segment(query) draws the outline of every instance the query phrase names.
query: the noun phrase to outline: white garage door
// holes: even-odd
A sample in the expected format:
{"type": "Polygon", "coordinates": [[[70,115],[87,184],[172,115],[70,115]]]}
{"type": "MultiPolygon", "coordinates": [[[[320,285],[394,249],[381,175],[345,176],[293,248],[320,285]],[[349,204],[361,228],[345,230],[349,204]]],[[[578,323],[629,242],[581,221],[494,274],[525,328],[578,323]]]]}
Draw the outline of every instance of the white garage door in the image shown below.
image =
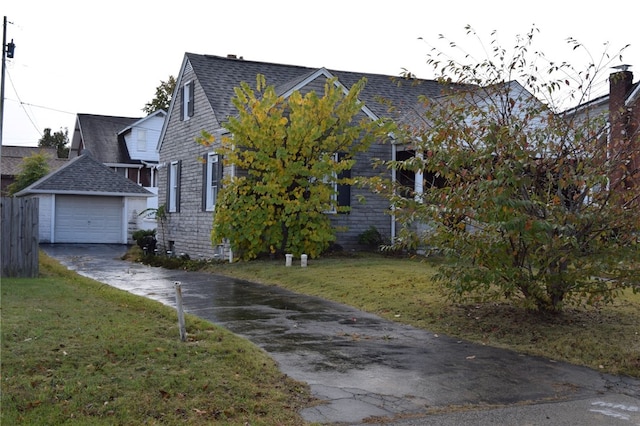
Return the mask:
{"type": "Polygon", "coordinates": [[[55,214],[55,228],[54,235],[56,243],[123,243],[123,222],[122,218],[124,201],[122,197],[78,196],[67,196],[57,195],[56,199],[55,214]]]}

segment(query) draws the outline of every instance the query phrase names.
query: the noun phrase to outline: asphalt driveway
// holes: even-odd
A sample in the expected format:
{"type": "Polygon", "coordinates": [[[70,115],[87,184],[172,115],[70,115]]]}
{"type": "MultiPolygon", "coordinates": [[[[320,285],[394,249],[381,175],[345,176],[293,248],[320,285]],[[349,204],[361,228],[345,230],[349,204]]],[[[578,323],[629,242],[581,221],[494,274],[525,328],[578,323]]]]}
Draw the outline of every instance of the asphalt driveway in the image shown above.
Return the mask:
{"type": "Polygon", "coordinates": [[[185,311],[218,324],[262,347],[276,360],[284,373],[297,380],[307,382],[316,397],[326,400],[326,404],[306,409],[301,413],[308,422],[356,424],[380,422],[391,419],[392,424],[416,425],[425,424],[512,424],[543,425],[582,424],[640,425],[640,380],[603,374],[594,370],[471,343],[392,322],[347,306],[290,292],[282,289],[209,274],[155,268],[119,260],[128,247],[117,245],[40,245],[48,255],[81,274],[129,292],[175,306],[174,282],[181,281],[185,311]],[[443,414],[442,410],[452,406],[469,408],[464,412],[443,414]]]}

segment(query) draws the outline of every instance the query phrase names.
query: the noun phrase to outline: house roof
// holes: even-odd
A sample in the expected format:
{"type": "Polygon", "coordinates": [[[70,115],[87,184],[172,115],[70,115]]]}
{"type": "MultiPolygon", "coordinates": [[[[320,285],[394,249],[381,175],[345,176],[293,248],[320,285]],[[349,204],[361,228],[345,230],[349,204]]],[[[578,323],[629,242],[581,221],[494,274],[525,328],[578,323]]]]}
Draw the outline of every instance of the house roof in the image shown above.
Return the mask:
{"type": "MultiPolygon", "coordinates": [[[[610,94],[608,93],[583,103],[577,106],[569,108],[565,113],[571,114],[572,113],[577,113],[586,110],[594,110],[598,109],[602,112],[608,112],[610,94]]],[[[633,103],[640,95],[640,81],[633,84],[625,99],[625,103],[627,106],[633,103]]]]}
{"type": "Polygon", "coordinates": [[[129,117],[107,116],[81,113],[77,115],[76,123],[69,153],[69,158],[74,158],[82,154],[86,149],[98,162],[115,164],[130,162],[125,147],[118,140],[118,134],[124,129],[142,119],[139,117],[135,118],[129,117]]]}
{"type": "Polygon", "coordinates": [[[9,146],[3,145],[1,149],[1,163],[0,167],[2,175],[7,176],[14,176],[20,173],[23,159],[36,154],[44,154],[47,159],[47,163],[51,172],[56,170],[68,162],[68,160],[57,158],[57,152],[56,148],[40,147],[14,146],[9,146]]]}
{"type": "Polygon", "coordinates": [[[41,193],[80,195],[125,196],[149,197],[153,194],[122,175],[118,174],[111,169],[95,159],[91,155],[85,154],[71,160],[64,166],[42,178],[16,194],[18,196],[41,193]]]}
{"type": "MultiPolygon", "coordinates": [[[[401,120],[415,109],[418,97],[425,96],[430,98],[440,96],[442,88],[441,84],[434,80],[411,79],[395,76],[319,68],[245,60],[241,58],[199,54],[187,52],[184,57],[177,83],[178,87],[185,83],[182,79],[187,69],[192,68],[218,122],[218,126],[222,126],[228,117],[235,115],[237,112],[232,100],[235,95],[234,90],[242,81],[254,86],[258,74],[264,75],[267,84],[276,87],[278,93],[285,94],[319,73],[326,73],[337,78],[339,83],[348,89],[363,77],[367,79],[365,87],[360,95],[360,99],[366,107],[364,111],[377,117],[389,117],[388,105],[381,103],[380,98],[391,102],[394,107],[394,119],[401,120]]],[[[160,145],[164,141],[168,121],[166,119],[160,137],[160,145]]],[[[170,109],[174,108],[177,97],[173,96],[170,109]]]]}
{"type": "MultiPolygon", "coordinates": [[[[192,67],[207,97],[218,117],[225,119],[237,112],[231,100],[234,96],[234,88],[244,81],[254,86],[257,74],[265,75],[267,85],[273,85],[281,91],[295,86],[315,72],[324,69],[301,66],[260,62],[210,55],[186,53],[185,58],[192,67]]],[[[337,77],[340,83],[348,88],[364,77],[368,80],[360,98],[378,118],[388,115],[387,106],[379,103],[379,97],[392,101],[393,105],[400,110],[413,107],[418,96],[436,97],[441,93],[441,85],[434,80],[406,79],[386,75],[326,69],[330,74],[337,77]]]]}

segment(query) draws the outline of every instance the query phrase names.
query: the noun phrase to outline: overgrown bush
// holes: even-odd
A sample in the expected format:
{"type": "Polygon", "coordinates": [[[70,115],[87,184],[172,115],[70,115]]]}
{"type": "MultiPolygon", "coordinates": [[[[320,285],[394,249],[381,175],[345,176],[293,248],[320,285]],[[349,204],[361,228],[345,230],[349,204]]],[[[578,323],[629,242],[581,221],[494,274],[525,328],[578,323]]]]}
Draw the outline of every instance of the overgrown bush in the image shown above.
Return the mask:
{"type": "Polygon", "coordinates": [[[367,230],[358,235],[358,243],[369,248],[373,250],[379,250],[381,246],[385,245],[385,241],[383,235],[378,231],[376,227],[370,226],[367,230]]]}
{"type": "Polygon", "coordinates": [[[140,248],[150,254],[154,254],[156,247],[157,243],[156,236],[156,229],[150,230],[138,230],[133,233],[132,236],[133,239],[140,248]]]}

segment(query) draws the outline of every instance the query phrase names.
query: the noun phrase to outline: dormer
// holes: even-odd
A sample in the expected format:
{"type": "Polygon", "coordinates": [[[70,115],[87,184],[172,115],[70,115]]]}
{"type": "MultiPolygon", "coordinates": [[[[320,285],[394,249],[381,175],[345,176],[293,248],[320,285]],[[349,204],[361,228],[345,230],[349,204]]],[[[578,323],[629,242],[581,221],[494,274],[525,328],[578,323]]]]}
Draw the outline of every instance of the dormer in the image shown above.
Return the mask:
{"type": "Polygon", "coordinates": [[[149,162],[158,162],[158,156],[157,147],[161,130],[167,113],[163,110],[159,110],[146,117],[141,119],[120,131],[117,137],[123,138],[131,160],[135,160],[149,162]]]}

